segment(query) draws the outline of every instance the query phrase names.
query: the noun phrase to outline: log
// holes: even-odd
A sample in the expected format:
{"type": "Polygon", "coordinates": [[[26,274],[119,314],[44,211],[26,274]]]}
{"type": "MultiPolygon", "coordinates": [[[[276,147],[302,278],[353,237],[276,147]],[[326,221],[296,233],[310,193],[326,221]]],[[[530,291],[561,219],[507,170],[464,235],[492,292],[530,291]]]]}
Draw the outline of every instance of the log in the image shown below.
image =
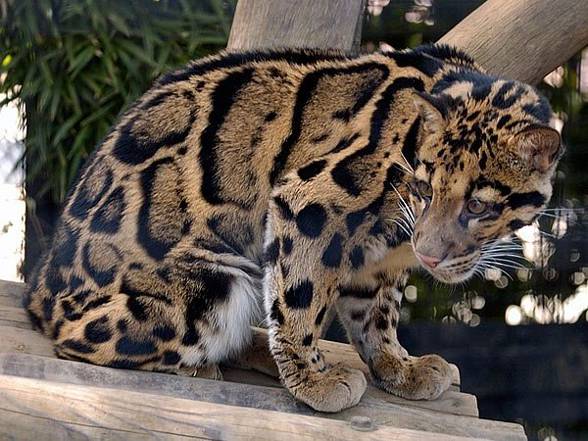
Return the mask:
{"type": "Polygon", "coordinates": [[[539,83],[545,75],[561,65],[588,44],[588,1],[568,0],[488,0],[441,38],[439,42],[456,46],[463,49],[491,73],[533,84],[539,83]]]}
{"type": "Polygon", "coordinates": [[[351,53],[357,53],[359,49],[363,13],[365,9],[365,0],[298,0],[294,1],[282,0],[239,0],[234,16],[227,48],[231,50],[251,50],[285,48],[306,48],[337,49],[351,53]]]}
{"type": "Polygon", "coordinates": [[[210,439],[291,441],[296,440],[373,440],[392,439],[400,441],[470,441],[483,439],[520,440],[522,428],[513,424],[509,425],[518,428],[517,432],[499,434],[486,431],[493,438],[469,437],[419,431],[374,424],[369,420],[357,418],[350,421],[342,421],[318,417],[212,403],[119,389],[107,389],[84,385],[70,384],[13,376],[0,375],[0,439],[40,439],[47,440],[94,439],[210,439]]]}

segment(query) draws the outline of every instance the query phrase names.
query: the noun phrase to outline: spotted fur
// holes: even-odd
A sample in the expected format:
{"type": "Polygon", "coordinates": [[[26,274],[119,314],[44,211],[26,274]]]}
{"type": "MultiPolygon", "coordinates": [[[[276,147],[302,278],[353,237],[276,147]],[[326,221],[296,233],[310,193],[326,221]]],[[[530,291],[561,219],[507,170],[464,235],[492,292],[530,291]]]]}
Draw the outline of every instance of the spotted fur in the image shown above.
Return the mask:
{"type": "Polygon", "coordinates": [[[550,179],[559,153],[559,136],[548,127],[550,107],[530,86],[486,75],[467,55],[445,46],[424,46],[414,50],[380,53],[354,58],[331,52],[294,52],[223,54],[195,62],[162,78],[125,114],[88,161],[66,204],[50,251],[40,266],[25,300],[31,319],[51,338],[60,357],[114,367],[178,372],[185,368],[216,373],[215,365],[247,348],[251,325],[265,319],[270,331],[270,348],[283,382],[294,396],[320,411],[337,411],[358,403],[367,383],[361,372],[326,361],[316,345],[330,309],[336,308],[362,358],[369,366],[375,383],[389,392],[413,399],[434,399],[449,386],[450,366],[438,356],[410,357],[395,338],[402,292],[408,270],[437,258],[439,265],[427,267],[437,278],[451,283],[471,276],[484,244],[530,222],[551,195],[550,179]],[[481,217],[463,211],[472,198],[490,209],[481,217]]]}

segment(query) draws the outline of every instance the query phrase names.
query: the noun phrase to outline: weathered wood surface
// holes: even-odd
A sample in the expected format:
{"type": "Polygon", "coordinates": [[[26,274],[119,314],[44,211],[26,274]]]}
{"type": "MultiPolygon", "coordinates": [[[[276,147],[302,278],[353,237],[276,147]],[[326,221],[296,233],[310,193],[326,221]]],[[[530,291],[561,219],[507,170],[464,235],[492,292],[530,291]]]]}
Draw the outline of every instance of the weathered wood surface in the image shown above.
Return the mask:
{"type": "Polygon", "coordinates": [[[311,48],[338,49],[353,53],[359,50],[363,12],[365,8],[365,0],[298,0],[294,1],[274,0],[239,0],[234,16],[227,48],[231,50],[243,50],[277,48],[295,48],[300,47],[311,48]]]}
{"type": "Polygon", "coordinates": [[[161,395],[52,382],[44,380],[0,375],[0,438],[5,439],[34,439],[34,435],[43,440],[82,439],[89,434],[91,439],[106,435],[106,439],[128,439],[127,433],[139,440],[142,435],[147,439],[281,440],[354,440],[358,439],[373,440],[392,439],[402,441],[452,441],[483,439],[410,430],[385,426],[376,426],[373,430],[360,433],[348,422],[316,417],[225,405],[170,397],[162,399],[161,395]]]}
{"type": "MultiPolygon", "coordinates": [[[[141,392],[168,397],[205,401],[214,404],[241,406],[262,411],[268,410],[320,417],[325,419],[349,422],[353,417],[369,415],[372,425],[456,436],[465,436],[484,439],[513,441],[524,440],[524,434],[520,425],[473,419],[477,414],[475,396],[449,391],[439,400],[428,402],[412,402],[395,397],[371,387],[359,406],[334,415],[320,414],[293,399],[273,378],[262,374],[235,368],[228,368],[223,370],[226,377],[236,383],[215,381],[147,372],[119,370],[54,359],[50,341],[32,329],[19,305],[25,285],[0,282],[0,311],[7,311],[0,320],[0,360],[0,374],[54,383],[141,392]]],[[[365,369],[356,353],[349,346],[338,343],[322,341],[321,345],[330,358],[365,369]]],[[[102,426],[83,433],[119,439],[119,432],[109,432],[102,426]]],[[[265,331],[256,329],[254,342],[259,348],[258,353],[264,350],[266,339],[265,331]]],[[[69,422],[66,430],[78,434],[78,423],[69,422]]],[[[24,427],[30,425],[29,417],[22,419],[24,427]]],[[[132,433],[136,440],[143,435],[132,433]]]]}
{"type": "MultiPolygon", "coordinates": [[[[370,386],[360,405],[338,414],[330,415],[320,414],[293,399],[272,377],[251,371],[234,368],[223,369],[225,377],[235,383],[215,381],[148,372],[119,370],[54,359],[50,341],[31,328],[24,311],[19,307],[25,285],[0,282],[0,348],[0,375],[8,375],[14,378],[27,378],[55,383],[148,393],[168,397],[205,401],[215,404],[240,406],[265,411],[270,410],[348,422],[354,417],[369,416],[373,425],[407,430],[417,430],[429,433],[471,437],[494,440],[516,441],[525,439],[522,427],[513,424],[473,419],[478,414],[475,397],[450,390],[439,400],[428,402],[413,402],[394,397],[370,386]]],[[[321,340],[321,346],[331,360],[342,361],[359,368],[365,369],[356,352],[348,345],[321,340]]],[[[58,425],[76,436],[102,436],[106,439],[118,439],[127,432],[95,427],[89,432],[84,432],[77,423],[69,421],[58,425]]],[[[254,353],[259,354],[266,351],[267,334],[264,330],[254,329],[254,353]]],[[[28,416],[20,421],[27,427],[37,416],[28,416]]],[[[141,439],[144,434],[133,433],[131,439],[141,439]]],[[[459,383],[458,374],[454,380],[459,383]]]]}
{"type": "Polygon", "coordinates": [[[220,404],[307,415],[349,422],[353,417],[368,416],[375,427],[386,426],[427,432],[496,440],[520,440],[520,426],[485,420],[477,420],[470,417],[445,414],[387,402],[373,398],[365,398],[354,408],[335,414],[321,414],[298,402],[286,390],[263,386],[232,383],[155,373],[112,369],[80,363],[21,354],[0,354],[0,374],[84,386],[98,386],[106,389],[119,389],[220,404]]]}
{"type": "Polygon", "coordinates": [[[488,0],[441,38],[440,42],[455,45],[465,50],[491,73],[531,83],[537,83],[547,74],[566,61],[588,44],[588,0],[488,0]]]}

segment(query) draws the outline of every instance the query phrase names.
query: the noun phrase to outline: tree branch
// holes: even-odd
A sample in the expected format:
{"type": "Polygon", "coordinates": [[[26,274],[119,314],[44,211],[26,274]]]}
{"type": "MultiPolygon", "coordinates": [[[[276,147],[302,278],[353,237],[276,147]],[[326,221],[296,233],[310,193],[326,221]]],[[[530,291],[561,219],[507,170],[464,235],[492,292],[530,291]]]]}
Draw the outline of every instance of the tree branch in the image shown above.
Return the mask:
{"type": "Polygon", "coordinates": [[[588,44],[588,0],[488,0],[441,38],[439,42],[453,45],[463,49],[491,73],[535,84],[539,82],[545,75],[563,63],[588,44]]]}

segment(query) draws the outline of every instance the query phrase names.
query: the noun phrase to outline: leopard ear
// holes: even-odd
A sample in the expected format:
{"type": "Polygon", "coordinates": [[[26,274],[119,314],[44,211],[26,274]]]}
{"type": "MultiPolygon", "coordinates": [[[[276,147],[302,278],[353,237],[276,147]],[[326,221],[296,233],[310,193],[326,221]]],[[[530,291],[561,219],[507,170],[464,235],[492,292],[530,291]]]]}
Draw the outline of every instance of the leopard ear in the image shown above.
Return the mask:
{"type": "Polygon", "coordinates": [[[445,128],[446,124],[444,115],[445,111],[443,102],[437,98],[427,94],[418,92],[413,95],[413,102],[421,118],[422,126],[423,130],[428,134],[439,133],[445,128]]]}
{"type": "Polygon", "coordinates": [[[524,129],[515,135],[512,140],[517,151],[522,158],[535,169],[542,173],[547,172],[557,161],[561,155],[562,151],[562,147],[560,134],[556,130],[546,126],[533,125],[524,129]]]}

